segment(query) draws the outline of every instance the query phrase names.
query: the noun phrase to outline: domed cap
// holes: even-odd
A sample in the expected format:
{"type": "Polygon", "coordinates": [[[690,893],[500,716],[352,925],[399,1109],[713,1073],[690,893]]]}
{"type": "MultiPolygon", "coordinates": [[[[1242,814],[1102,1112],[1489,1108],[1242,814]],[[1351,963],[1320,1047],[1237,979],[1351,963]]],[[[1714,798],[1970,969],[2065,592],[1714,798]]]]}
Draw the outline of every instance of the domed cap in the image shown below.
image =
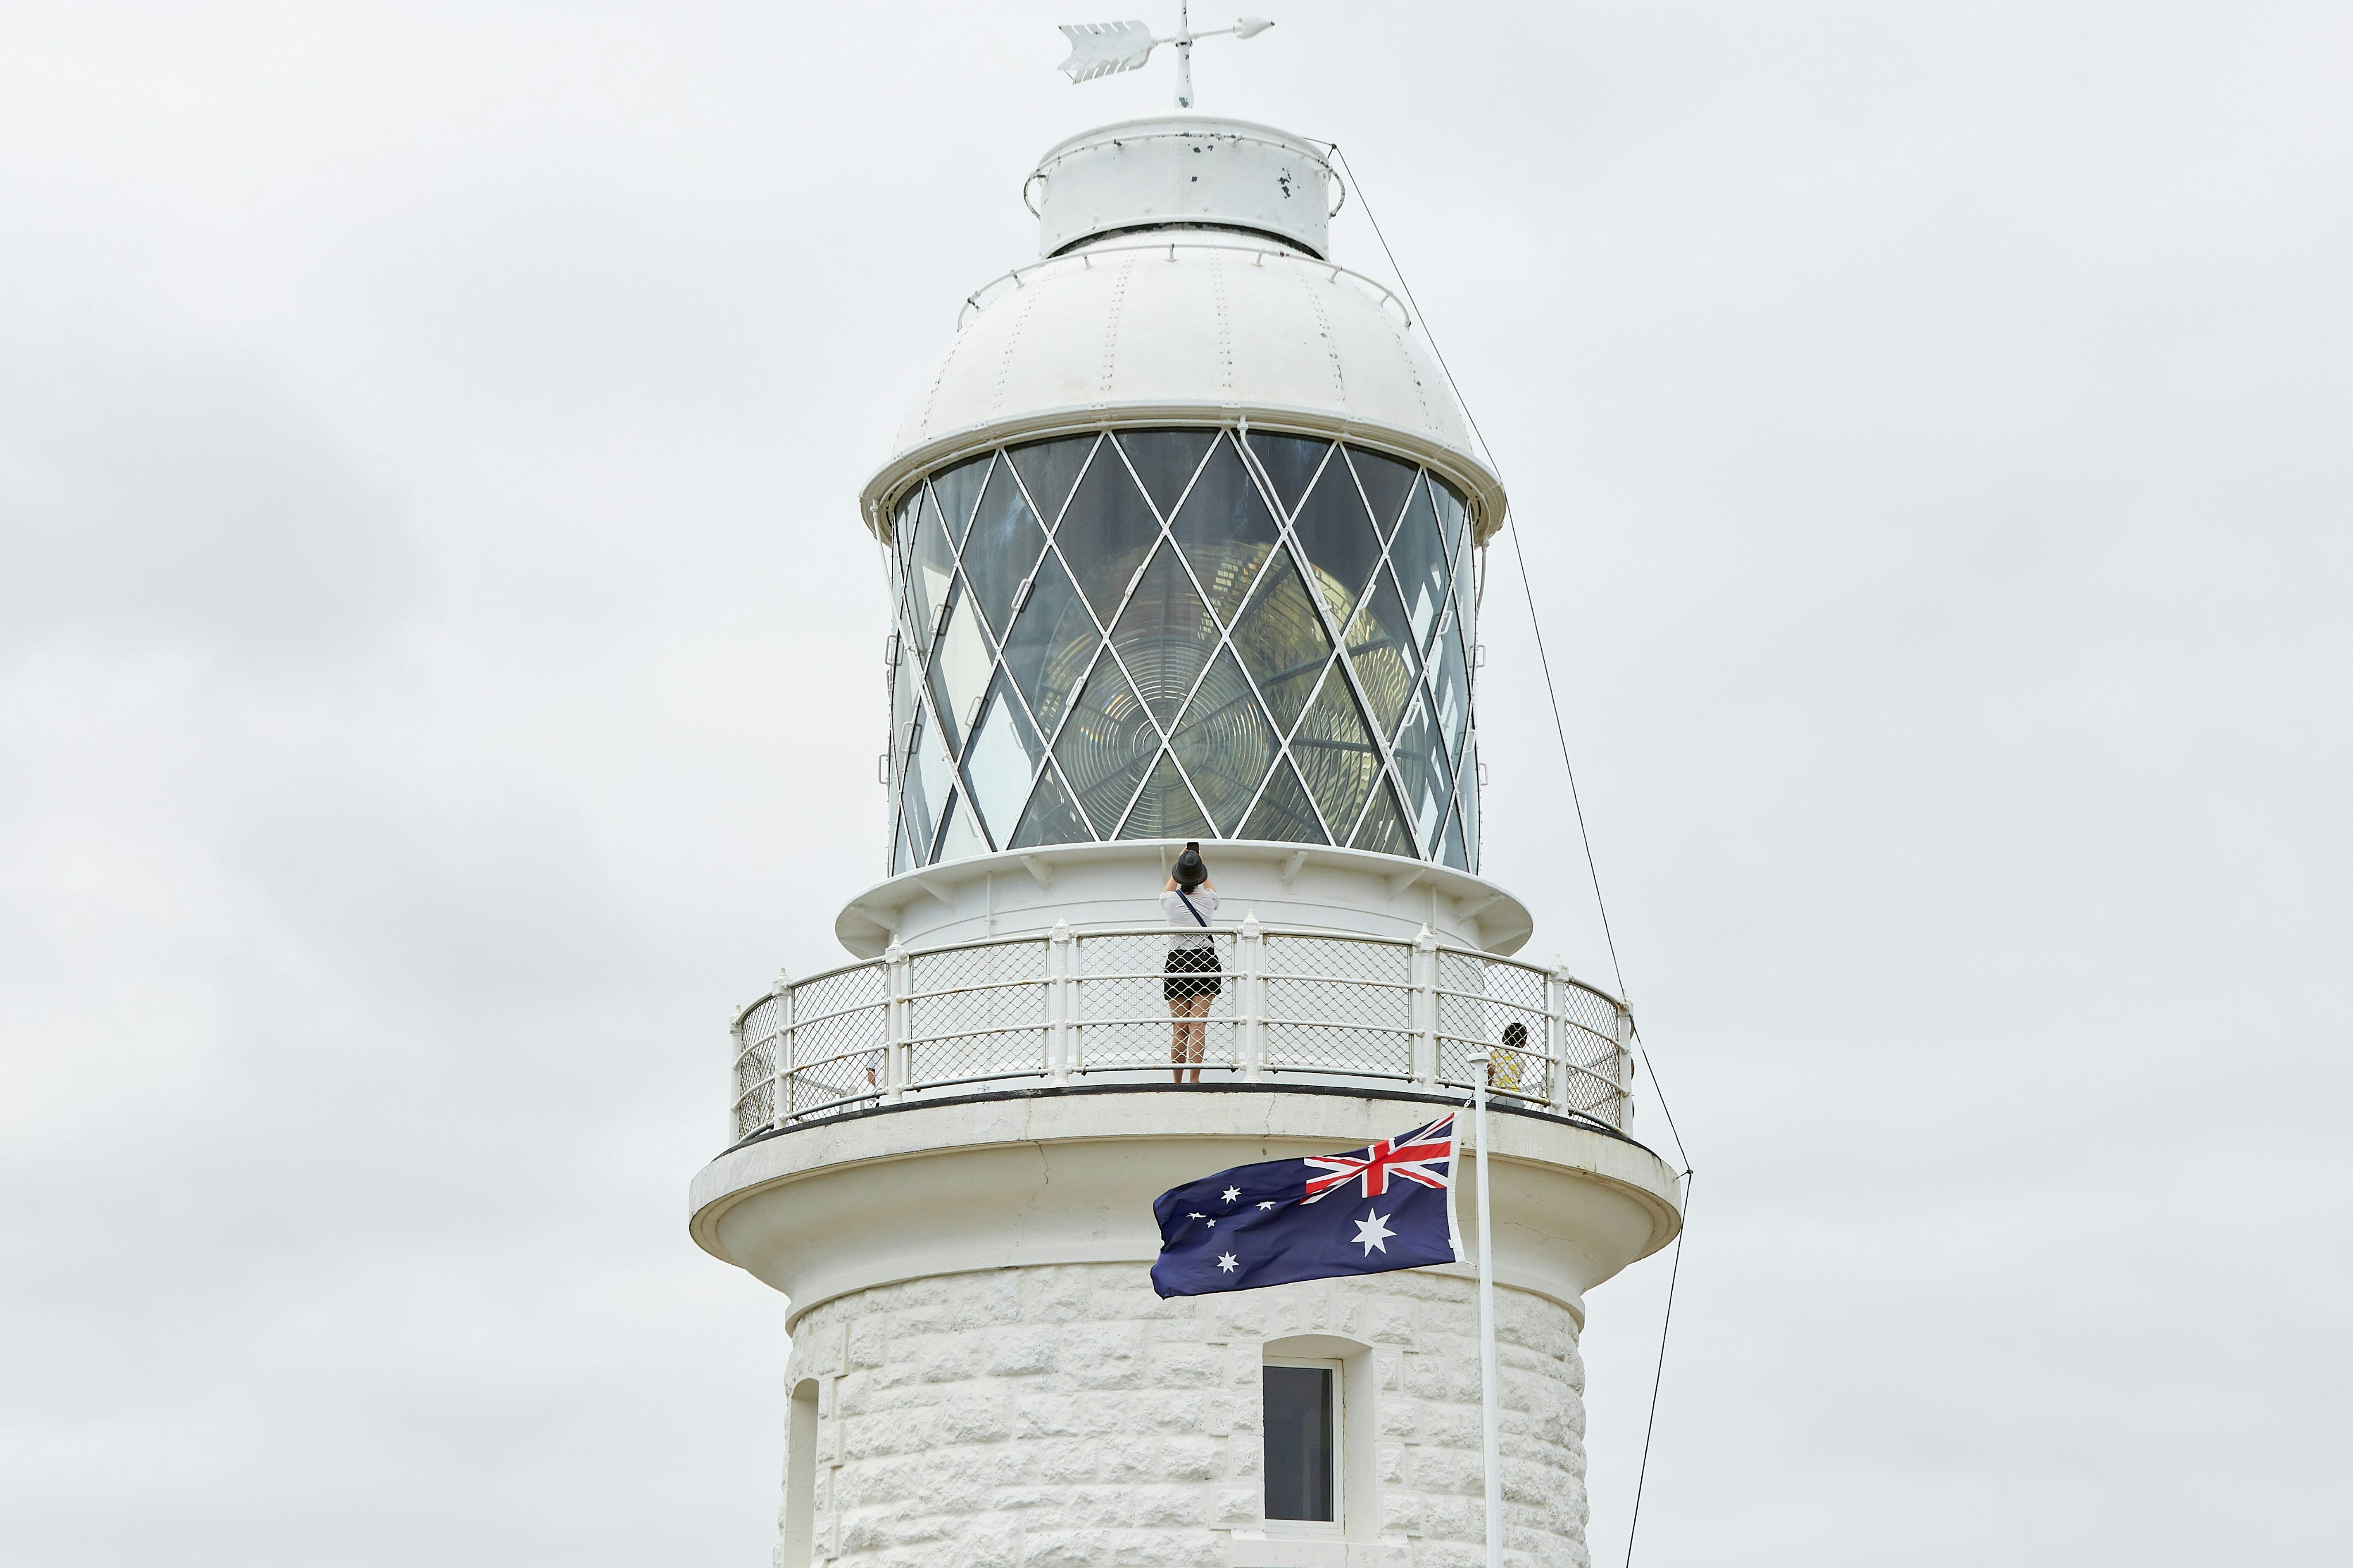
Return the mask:
{"type": "Polygon", "coordinates": [[[1084,132],[1050,148],[1029,180],[1041,222],[1041,256],[1051,257],[1093,239],[1136,229],[1197,226],[1242,230],[1271,237],[1323,258],[1328,252],[1328,225],[1338,190],[1338,179],[1314,144],[1279,129],[1241,121],[1195,116],[1169,116],[1122,122],[1084,132]]]}

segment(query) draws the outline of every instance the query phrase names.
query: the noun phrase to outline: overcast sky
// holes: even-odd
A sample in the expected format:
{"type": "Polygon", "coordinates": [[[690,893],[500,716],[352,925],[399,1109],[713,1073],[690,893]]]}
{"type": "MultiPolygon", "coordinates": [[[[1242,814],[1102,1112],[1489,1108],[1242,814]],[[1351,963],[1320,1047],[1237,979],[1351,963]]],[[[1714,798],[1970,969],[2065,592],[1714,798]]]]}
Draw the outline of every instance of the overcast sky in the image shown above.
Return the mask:
{"type": "MultiPolygon", "coordinates": [[[[9,1566],[765,1563],[782,1443],[780,1300],[688,1242],[684,1185],[723,1141],[724,1021],[776,971],[833,964],[832,914],[881,868],[882,594],[853,501],[974,285],[1035,253],[1019,183],[1051,141],[1164,103],[1166,68],[1073,89],[1054,73],[1063,5],[0,4],[0,1562],[9,1566]]],[[[2348,580],[2353,405],[2353,13],[2341,4],[1715,4],[1477,7],[1276,0],[1272,33],[1198,50],[1200,104],[1343,143],[1512,485],[1631,994],[1700,1175],[1637,1562],[1649,1568],[2311,1563],[2342,1552],[2349,1363],[2348,580]]],[[[1483,610],[1487,870],[1539,911],[1532,952],[1609,984],[1516,579],[1498,550],[1483,610]]],[[[1596,1560],[1622,1554],[1665,1258],[1595,1293],[1588,1339],[1596,1560]]],[[[1340,260],[1380,271],[1361,195],[1336,225],[1340,260]]]]}

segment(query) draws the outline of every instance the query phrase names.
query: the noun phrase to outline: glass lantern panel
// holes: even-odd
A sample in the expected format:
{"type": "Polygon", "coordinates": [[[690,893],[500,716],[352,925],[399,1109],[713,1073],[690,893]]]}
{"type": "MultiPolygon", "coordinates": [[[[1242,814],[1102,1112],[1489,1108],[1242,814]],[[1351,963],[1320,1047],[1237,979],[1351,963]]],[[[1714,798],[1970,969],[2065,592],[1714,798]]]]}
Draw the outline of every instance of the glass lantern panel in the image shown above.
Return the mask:
{"type": "Polygon", "coordinates": [[[1418,852],[1426,853],[1435,845],[1451,794],[1450,770],[1426,694],[1417,693],[1410,704],[1394,748],[1405,805],[1418,852]]]}
{"type": "Polygon", "coordinates": [[[967,798],[973,803],[991,840],[999,844],[1008,842],[1044,755],[1044,745],[1018,698],[1013,696],[1008,676],[1000,670],[992,686],[990,697],[965,758],[964,772],[967,798]]]}
{"type": "Polygon", "coordinates": [[[1476,645],[1477,578],[1476,566],[1478,552],[1476,543],[1466,534],[1458,552],[1453,582],[1456,622],[1467,649],[1476,645]]]}
{"type": "Polygon", "coordinates": [[[1390,574],[1384,568],[1348,627],[1346,639],[1349,655],[1381,734],[1393,735],[1405,705],[1413,691],[1419,668],[1409,621],[1390,574]]]}
{"type": "Polygon", "coordinates": [[[1335,661],[1330,668],[1315,699],[1303,716],[1291,743],[1292,755],[1324,816],[1336,836],[1345,837],[1354,826],[1380,769],[1380,753],[1364,723],[1356,700],[1349,690],[1341,666],[1335,661]]]}
{"type": "Polygon", "coordinates": [[[934,475],[931,480],[934,496],[945,520],[950,537],[961,546],[972,517],[976,502],[990,470],[992,455],[985,454],[934,475]]]}
{"type": "Polygon", "coordinates": [[[1329,842],[1291,763],[1287,759],[1279,762],[1240,835],[1242,838],[1321,844],[1329,842]]]}
{"type": "Polygon", "coordinates": [[[1170,753],[1163,751],[1118,836],[1125,839],[1194,839],[1214,837],[1217,832],[1202,812],[1170,753]]]}
{"type": "Polygon", "coordinates": [[[953,771],[935,733],[923,717],[918,714],[910,741],[909,754],[902,773],[902,814],[920,864],[924,861],[936,833],[939,809],[949,793],[953,771]]]}
{"type": "Polygon", "coordinates": [[[1419,858],[1411,836],[1389,784],[1384,781],[1351,843],[1352,847],[1409,858],[1419,858]]]}
{"type": "Polygon", "coordinates": [[[1430,671],[1435,714],[1450,756],[1460,756],[1469,723],[1470,701],[1467,668],[1460,628],[1451,624],[1440,635],[1436,660],[1430,671]]]}
{"type": "Polygon", "coordinates": [[[916,712],[917,701],[915,680],[917,663],[914,650],[902,644],[893,662],[891,743],[894,754],[900,752],[906,741],[916,712]]]}
{"type": "Polygon", "coordinates": [[[902,821],[894,825],[894,849],[891,873],[896,877],[914,868],[915,863],[907,831],[902,821]]]}
{"type": "Polygon", "coordinates": [[[1162,517],[1170,517],[1219,432],[1213,430],[1164,430],[1124,433],[1117,438],[1130,463],[1162,517]]]}
{"type": "Polygon", "coordinates": [[[1092,435],[1060,438],[1011,448],[1008,453],[1038,511],[1050,526],[1065,502],[1098,437],[1092,435]]]}
{"type": "Polygon", "coordinates": [[[1042,774],[1010,845],[1014,848],[1090,841],[1093,836],[1073,804],[1056,770],[1050,764],[1042,774]]]}
{"type": "Polygon", "coordinates": [[[1465,745],[1465,755],[1457,778],[1457,801],[1462,822],[1465,848],[1471,871],[1475,872],[1480,863],[1479,816],[1482,790],[1477,756],[1475,725],[1465,745]]]}
{"type": "Polygon", "coordinates": [[[950,612],[947,626],[933,653],[928,678],[935,711],[951,750],[961,752],[965,737],[965,731],[988,682],[994,656],[973,605],[973,596],[968,590],[959,590],[950,612]]]}
{"type": "Polygon", "coordinates": [[[1171,531],[1221,621],[1230,624],[1280,536],[1276,521],[1229,436],[1220,438],[1172,522],[1171,531]]]}
{"type": "Polygon", "coordinates": [[[1279,744],[1238,661],[1229,647],[1219,652],[1172,738],[1173,752],[1190,778],[1206,811],[1225,836],[1237,836],[1244,814],[1275,757],[1279,744]]]}
{"type": "Polygon", "coordinates": [[[1219,631],[1172,546],[1164,544],[1146,568],[1120,616],[1110,641],[1162,730],[1171,729],[1216,646],[1219,631]]]}
{"type": "Polygon", "coordinates": [[[1450,814],[1441,844],[1437,856],[1443,863],[1457,869],[1467,871],[1469,867],[1459,815],[1450,814]]]}
{"type": "Polygon", "coordinates": [[[1089,465],[1056,527],[1055,541],[1066,564],[1100,623],[1110,624],[1136,573],[1159,540],[1160,527],[1155,513],[1116,456],[1106,447],[1089,465]]]}
{"type": "Polygon", "coordinates": [[[929,654],[938,624],[941,610],[949,595],[955,575],[955,556],[935,504],[927,501],[920,512],[916,535],[911,548],[911,566],[908,576],[909,629],[920,651],[929,654]]]}
{"type": "Polygon", "coordinates": [[[1425,647],[1446,605],[1446,564],[1437,522],[1425,485],[1416,484],[1389,549],[1389,556],[1411,624],[1417,647],[1425,647]]]}
{"type": "Polygon", "coordinates": [[[1060,721],[1099,645],[1100,635],[1058,556],[1049,552],[1040,565],[1028,601],[1018,608],[1004,650],[1004,659],[1039,722],[1050,736],[1060,721]]]}
{"type": "Polygon", "coordinates": [[[1286,552],[1276,556],[1235,625],[1232,640],[1241,661],[1256,682],[1278,731],[1287,733],[1304,707],[1332,648],[1319,616],[1286,552]]]}
{"type": "Polygon", "coordinates": [[[1315,438],[1271,434],[1255,430],[1249,435],[1251,449],[1265,471],[1285,516],[1295,511],[1330,447],[1330,443],[1315,438]]]}
{"type": "Polygon", "coordinates": [[[1466,518],[1466,505],[1461,494],[1451,483],[1432,473],[1429,478],[1430,492],[1449,557],[1455,555],[1461,546],[1466,518]]]}
{"type": "Polygon", "coordinates": [[[1114,832],[1159,742],[1157,731],[1117,662],[1106,655],[1098,659],[1054,746],[1055,758],[1082,812],[1095,826],[1095,837],[1108,837],[1114,832]]]}
{"type": "Polygon", "coordinates": [[[1001,636],[1008,625],[1015,594],[1030,574],[1045,546],[1045,535],[1010,468],[1001,462],[991,474],[961,551],[965,576],[992,631],[1001,636]]]}
{"type": "Polygon", "coordinates": [[[902,498],[892,514],[891,542],[893,579],[903,581],[909,558],[909,550],[916,530],[925,492],[923,485],[917,484],[902,498]]]}
{"type": "Polygon", "coordinates": [[[1418,469],[1411,464],[1351,446],[1345,449],[1370,506],[1377,531],[1385,541],[1391,535],[1418,469]]]}
{"type": "Polygon", "coordinates": [[[1347,464],[1335,459],[1327,465],[1299,510],[1293,526],[1315,583],[1332,610],[1335,625],[1346,625],[1381,554],[1381,545],[1347,464]]]}
{"type": "Polygon", "coordinates": [[[943,862],[969,858],[988,852],[988,847],[974,822],[973,815],[963,801],[952,795],[934,862],[943,862]]]}

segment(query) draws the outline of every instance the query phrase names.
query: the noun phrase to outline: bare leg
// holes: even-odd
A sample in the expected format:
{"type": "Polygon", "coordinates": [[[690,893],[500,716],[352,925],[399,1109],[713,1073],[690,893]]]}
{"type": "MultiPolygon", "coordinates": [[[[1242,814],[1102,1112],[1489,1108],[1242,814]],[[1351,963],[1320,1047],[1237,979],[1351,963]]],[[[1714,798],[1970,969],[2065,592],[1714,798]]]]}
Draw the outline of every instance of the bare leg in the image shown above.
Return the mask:
{"type": "Polygon", "coordinates": [[[1189,1080],[1196,1084],[1200,1082],[1199,1064],[1204,1060],[1206,1048],[1206,1017],[1211,1000],[1208,995],[1198,995],[1187,999],[1187,1013],[1191,1021],[1180,1026],[1187,1037],[1186,1060],[1193,1065],[1189,1080]]]}

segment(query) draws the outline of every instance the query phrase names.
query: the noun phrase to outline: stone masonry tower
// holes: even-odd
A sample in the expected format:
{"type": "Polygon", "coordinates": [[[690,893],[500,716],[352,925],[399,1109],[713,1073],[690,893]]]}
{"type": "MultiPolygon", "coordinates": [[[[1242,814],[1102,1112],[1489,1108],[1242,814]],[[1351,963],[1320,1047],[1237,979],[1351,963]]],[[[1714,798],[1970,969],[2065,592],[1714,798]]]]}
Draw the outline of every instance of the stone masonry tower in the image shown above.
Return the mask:
{"type": "MultiPolygon", "coordinates": [[[[976,290],[860,502],[881,550],[892,626],[886,877],[846,901],[835,929],[856,963],[776,987],[735,1020],[728,1146],[692,1182],[692,1237],[787,1297],[789,1427],[777,1564],[952,1567],[1471,1565],[1482,1554],[1479,1358],[1469,1269],[1414,1270],[1164,1302],[1148,1283],[1155,1194],[1227,1165],[1363,1146],[1460,1101],[1489,1055],[1508,1561],[1585,1563],[1580,1335],[1586,1291],[1670,1241],[1680,1224],[1669,1167],[1630,1137],[1626,1010],[1565,973],[1514,962],[1532,928],[1523,904],[1483,875],[1474,694],[1478,563],[1504,498],[1400,301],[1326,257],[1339,181],[1314,144],[1266,125],[1187,115],[1110,125],[1050,149],[1022,192],[1041,216],[1041,257],[976,290]],[[1200,840],[1223,904],[1214,934],[1223,984],[1208,1015],[1198,1083],[1174,1081],[1159,891],[1185,839],[1200,840]]],[[[1476,1213],[1467,1158],[1459,1208],[1468,1234],[1476,1213]]]]}

